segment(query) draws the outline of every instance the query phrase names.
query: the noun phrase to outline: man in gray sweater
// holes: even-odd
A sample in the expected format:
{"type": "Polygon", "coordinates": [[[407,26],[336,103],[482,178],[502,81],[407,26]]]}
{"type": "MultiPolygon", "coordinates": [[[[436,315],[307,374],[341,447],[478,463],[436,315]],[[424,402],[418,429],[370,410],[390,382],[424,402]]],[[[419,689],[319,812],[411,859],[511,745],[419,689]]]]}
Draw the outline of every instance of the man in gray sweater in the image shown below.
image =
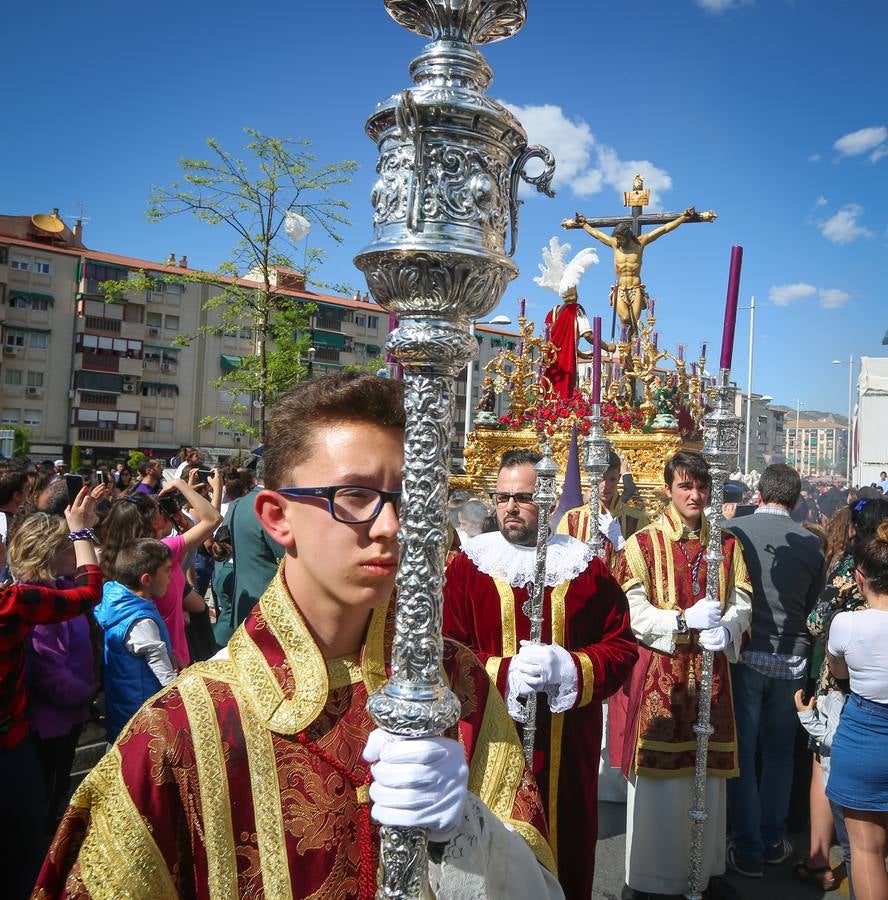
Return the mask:
{"type": "Polygon", "coordinates": [[[764,864],[779,864],[791,855],[793,847],[783,833],[792,784],[794,740],[798,726],[793,696],[805,684],[810,643],[805,621],[824,586],[826,565],[819,538],[789,518],[802,490],[798,472],[786,464],[774,464],[765,470],[758,485],[762,501],[755,514],[731,520],[730,529],[741,543],[754,592],[751,638],[738,663],[731,666],[740,768],[739,778],[728,781],[727,789],[731,833],[727,856],[727,867],[747,877],[762,877],[764,864]],[[761,780],[756,777],[756,749],[761,748],[761,780]]]}

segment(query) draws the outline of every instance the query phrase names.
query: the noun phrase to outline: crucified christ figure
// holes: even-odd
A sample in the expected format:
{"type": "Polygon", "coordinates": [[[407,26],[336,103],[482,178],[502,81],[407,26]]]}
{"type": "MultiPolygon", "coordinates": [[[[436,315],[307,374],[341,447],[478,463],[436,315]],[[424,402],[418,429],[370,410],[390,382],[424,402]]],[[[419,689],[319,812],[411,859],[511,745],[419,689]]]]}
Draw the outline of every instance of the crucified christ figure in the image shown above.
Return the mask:
{"type": "Polygon", "coordinates": [[[714,221],[717,217],[713,210],[699,213],[693,208],[688,208],[682,214],[652,231],[635,235],[629,220],[618,223],[610,236],[590,225],[584,215],[577,213],[574,218],[562,220],[562,227],[569,229],[582,228],[592,237],[613,249],[617,281],[611,289],[610,303],[629,332],[628,339],[631,343],[637,334],[640,314],[647,306],[647,292],[641,280],[641,271],[644,247],[687,222],[714,221]]]}

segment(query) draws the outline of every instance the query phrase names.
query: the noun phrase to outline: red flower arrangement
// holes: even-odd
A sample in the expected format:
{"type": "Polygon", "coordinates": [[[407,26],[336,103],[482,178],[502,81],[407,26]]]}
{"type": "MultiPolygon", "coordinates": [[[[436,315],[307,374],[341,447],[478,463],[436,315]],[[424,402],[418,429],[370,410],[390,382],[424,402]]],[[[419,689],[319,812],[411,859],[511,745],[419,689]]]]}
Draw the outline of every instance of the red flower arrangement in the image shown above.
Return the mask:
{"type": "MultiPolygon", "coordinates": [[[[579,393],[568,399],[553,397],[547,401],[525,410],[521,415],[509,414],[500,418],[501,425],[508,430],[530,429],[551,435],[569,428],[576,423],[579,434],[586,435],[590,427],[589,418],[592,414],[592,404],[587,396],[579,393]]],[[[643,430],[646,424],[641,409],[629,406],[619,406],[611,401],[605,401],[601,406],[601,418],[602,426],[607,433],[618,430],[625,432],[643,430]]]]}

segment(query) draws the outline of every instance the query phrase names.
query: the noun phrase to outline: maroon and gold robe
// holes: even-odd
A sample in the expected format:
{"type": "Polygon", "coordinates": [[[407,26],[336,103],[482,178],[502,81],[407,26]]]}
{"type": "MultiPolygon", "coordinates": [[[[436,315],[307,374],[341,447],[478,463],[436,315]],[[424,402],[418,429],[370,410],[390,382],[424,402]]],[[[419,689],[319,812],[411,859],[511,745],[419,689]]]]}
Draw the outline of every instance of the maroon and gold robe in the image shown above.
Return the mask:
{"type": "MultiPolygon", "coordinates": [[[[629,506],[618,497],[614,501],[611,515],[619,521],[623,538],[627,539],[637,531],[649,524],[648,516],[643,510],[629,506]]],[[[583,506],[572,508],[561,519],[555,532],[565,534],[584,542],[588,541],[589,531],[589,504],[583,506]]],[[[614,554],[611,542],[605,537],[605,560],[611,572],[615,572],[619,559],[619,554],[614,554]]]]}
{"type": "MultiPolygon", "coordinates": [[[[632,678],[623,689],[628,696],[622,759],[624,775],[631,770],[648,776],[671,777],[690,775],[694,770],[696,739],[693,728],[698,716],[696,684],[700,676],[702,651],[695,632],[675,637],[672,653],[653,647],[643,647],[632,678]]],[[[636,585],[643,587],[647,601],[653,608],[680,613],[703,598],[707,581],[706,545],[709,539],[705,518],[699,536],[685,534],[679,515],[670,505],[661,518],[626,541],[616,577],[627,593],[636,585]],[[693,596],[690,563],[702,552],[696,578],[701,590],[693,596]]],[[[711,724],[715,730],[709,740],[708,773],[728,778],[737,774],[736,734],[727,654],[721,651],[714,656],[711,710],[711,724]]],[[[740,546],[729,531],[722,531],[723,560],[719,577],[719,598],[722,604],[723,621],[737,638],[748,626],[748,615],[733,608],[737,589],[751,595],[749,579],[740,546]]],[[[632,621],[640,642],[645,645],[644,626],[632,621]]]]}
{"type": "MultiPolygon", "coordinates": [[[[630,628],[628,609],[622,590],[598,559],[593,559],[575,578],[545,589],[542,634],[542,643],[555,643],[571,651],[579,684],[573,709],[552,715],[544,698],[538,704],[534,772],[543,796],[560,880],[567,899],[591,897],[594,869],[594,853],[597,836],[597,783],[602,721],[601,701],[618,689],[628,675],[638,654],[630,628]]],[[[513,587],[505,580],[482,573],[464,552],[448,566],[444,597],[444,634],[472,647],[505,697],[509,664],[519,648],[519,642],[530,638],[530,622],[521,607],[528,598],[527,587],[513,587]]]]}
{"type": "MultiPolygon", "coordinates": [[[[228,657],[192,666],[139,711],[73,797],[45,861],[34,897],[347,898],[372,895],[378,857],[378,828],[368,820],[368,767],[360,755],[373,725],[365,709],[368,693],[386,682],[393,629],[392,604],[373,613],[360,657],[324,661],[279,572],[248,619],[232,636],[228,657]]],[[[554,871],[540,795],[526,767],[514,726],[481,665],[467,649],[447,641],[442,669],[462,704],[462,718],[448,735],[463,742],[470,769],[468,789],[526,840],[542,863],[554,871]]]]}

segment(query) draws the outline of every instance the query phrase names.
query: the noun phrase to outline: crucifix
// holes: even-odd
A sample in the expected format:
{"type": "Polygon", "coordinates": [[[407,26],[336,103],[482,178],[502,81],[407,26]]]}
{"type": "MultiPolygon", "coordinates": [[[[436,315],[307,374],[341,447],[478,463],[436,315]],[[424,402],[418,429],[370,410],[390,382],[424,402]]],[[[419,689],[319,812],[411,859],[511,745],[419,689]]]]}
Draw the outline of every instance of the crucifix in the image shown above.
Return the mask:
{"type": "Polygon", "coordinates": [[[643,178],[637,173],[633,180],[632,190],[624,192],[624,206],[630,208],[632,216],[588,218],[578,212],[573,219],[565,219],[561,226],[568,229],[581,228],[592,237],[613,249],[617,281],[611,288],[610,303],[613,308],[611,339],[613,341],[618,315],[627,333],[626,340],[633,341],[638,334],[640,313],[648,306],[648,294],[641,278],[641,271],[644,247],[687,222],[712,222],[718,217],[713,210],[699,213],[692,207],[681,213],[644,214],[643,209],[650,201],[650,190],[644,188],[643,178]],[[645,233],[641,231],[643,225],[660,225],[655,230],[645,233]],[[613,226],[612,235],[607,235],[598,229],[613,226]]]}

